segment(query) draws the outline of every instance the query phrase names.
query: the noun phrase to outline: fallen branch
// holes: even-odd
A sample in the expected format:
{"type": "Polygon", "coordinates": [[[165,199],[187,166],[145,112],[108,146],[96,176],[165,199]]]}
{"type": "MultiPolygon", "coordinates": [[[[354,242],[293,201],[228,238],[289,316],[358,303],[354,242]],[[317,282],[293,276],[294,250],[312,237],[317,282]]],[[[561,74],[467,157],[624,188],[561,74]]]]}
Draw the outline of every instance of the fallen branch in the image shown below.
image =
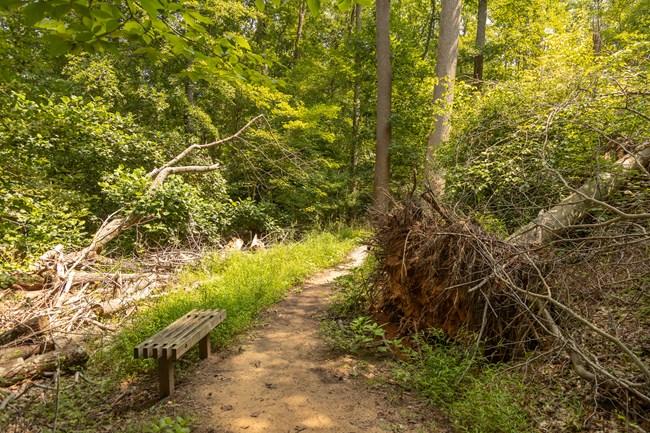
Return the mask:
{"type": "Polygon", "coordinates": [[[49,328],[49,319],[45,316],[37,316],[17,325],[13,328],[1,334],[0,335],[0,346],[5,345],[22,337],[28,336],[33,337],[40,335],[49,328]]]}
{"type": "Polygon", "coordinates": [[[509,237],[508,241],[520,245],[543,244],[559,238],[562,233],[585,217],[594,205],[601,206],[614,211],[618,219],[647,219],[650,215],[632,215],[623,213],[604,202],[624,185],[631,172],[646,167],[650,162],[650,146],[634,155],[627,155],[616,161],[616,166],[621,168],[621,173],[608,172],[600,174],[577,190],[573,188],[573,193],[549,210],[541,212],[539,216],[529,223],[522,227],[509,237]]]}
{"type": "Polygon", "coordinates": [[[8,365],[0,365],[0,380],[5,386],[14,384],[26,379],[43,375],[43,373],[56,371],[57,367],[60,362],[61,367],[66,369],[75,366],[85,364],[88,358],[88,356],[84,349],[71,339],[62,340],[62,345],[54,351],[45,354],[32,356],[26,360],[19,358],[8,365]]]}

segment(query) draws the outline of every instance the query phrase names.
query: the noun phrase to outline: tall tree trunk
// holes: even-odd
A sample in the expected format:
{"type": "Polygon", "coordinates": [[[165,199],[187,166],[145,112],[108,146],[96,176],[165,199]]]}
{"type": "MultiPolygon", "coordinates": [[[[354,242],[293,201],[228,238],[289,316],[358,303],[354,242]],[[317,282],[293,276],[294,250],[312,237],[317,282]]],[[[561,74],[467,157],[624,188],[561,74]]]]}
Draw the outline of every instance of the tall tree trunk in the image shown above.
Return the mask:
{"type": "Polygon", "coordinates": [[[478,53],[474,59],[474,66],[473,77],[476,81],[476,88],[481,89],[483,78],[483,70],[484,58],[483,53],[485,46],[485,40],[487,17],[487,0],[479,0],[478,5],[477,23],[476,46],[478,53]]]}
{"type": "Polygon", "coordinates": [[[376,5],[376,51],[378,76],[376,141],[376,152],[374,186],[374,205],[377,210],[384,210],[388,208],[390,195],[389,188],[389,148],[391,140],[391,127],[390,123],[391,107],[392,83],[390,40],[390,0],[377,0],[376,5]]]}
{"type": "Polygon", "coordinates": [[[460,24],[461,0],[441,0],[441,7],[440,30],[435,70],[437,80],[434,90],[433,102],[435,123],[434,130],[430,135],[428,140],[425,164],[425,181],[434,192],[438,194],[444,192],[444,181],[443,173],[434,173],[434,157],[435,153],[442,143],[448,139],[450,128],[449,122],[453,101],[453,90],[456,71],[460,24]]]}
{"type": "Polygon", "coordinates": [[[306,0],[301,0],[299,8],[298,20],[298,24],[294,46],[293,55],[294,60],[299,59],[300,57],[300,51],[299,46],[302,38],[304,23],[306,12],[306,0]]]}
{"type": "MultiPolygon", "coordinates": [[[[360,92],[360,79],[357,75],[354,80],[353,112],[352,117],[352,136],[350,152],[350,180],[349,189],[351,194],[354,195],[358,189],[357,169],[358,161],[358,156],[360,145],[360,111],[361,107],[360,92]]],[[[360,33],[362,26],[361,16],[362,10],[362,6],[358,4],[354,7],[355,34],[360,33]]],[[[354,54],[354,59],[355,65],[358,69],[360,60],[359,55],[359,50],[353,46],[354,54]]],[[[355,217],[351,212],[348,217],[355,217]]]]}
{"type": "Polygon", "coordinates": [[[600,55],[602,47],[601,22],[601,0],[594,0],[594,15],[592,19],[593,22],[592,27],[592,32],[593,46],[594,52],[596,56],[600,55]]]}
{"type": "MultiPolygon", "coordinates": [[[[188,77],[184,84],[184,91],[186,99],[188,105],[188,109],[185,114],[185,133],[190,134],[194,133],[194,126],[192,120],[192,116],[190,112],[191,107],[193,107],[195,103],[194,96],[194,91],[193,84],[190,78],[188,77]]],[[[188,70],[192,67],[193,63],[193,58],[189,58],[187,65],[188,70]]]]}
{"type": "Polygon", "coordinates": [[[436,6],[436,0],[431,0],[431,5],[430,16],[428,21],[426,38],[424,52],[423,50],[422,59],[425,60],[429,52],[431,41],[433,38],[433,34],[435,29],[435,25],[436,19],[435,20],[436,6]]]}

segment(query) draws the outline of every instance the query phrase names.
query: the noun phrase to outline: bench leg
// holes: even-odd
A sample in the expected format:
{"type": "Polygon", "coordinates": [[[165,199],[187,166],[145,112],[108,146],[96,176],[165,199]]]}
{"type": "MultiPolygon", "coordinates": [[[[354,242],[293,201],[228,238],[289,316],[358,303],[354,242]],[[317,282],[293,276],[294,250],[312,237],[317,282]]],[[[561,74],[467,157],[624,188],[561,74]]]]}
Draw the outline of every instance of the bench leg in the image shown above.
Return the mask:
{"type": "Polygon", "coordinates": [[[200,359],[205,359],[209,357],[210,349],[210,335],[208,334],[199,341],[199,353],[200,359]]]}
{"type": "Polygon", "coordinates": [[[159,385],[160,393],[160,397],[163,398],[171,395],[174,391],[174,379],[173,360],[164,358],[159,358],[158,361],[159,385]]]}

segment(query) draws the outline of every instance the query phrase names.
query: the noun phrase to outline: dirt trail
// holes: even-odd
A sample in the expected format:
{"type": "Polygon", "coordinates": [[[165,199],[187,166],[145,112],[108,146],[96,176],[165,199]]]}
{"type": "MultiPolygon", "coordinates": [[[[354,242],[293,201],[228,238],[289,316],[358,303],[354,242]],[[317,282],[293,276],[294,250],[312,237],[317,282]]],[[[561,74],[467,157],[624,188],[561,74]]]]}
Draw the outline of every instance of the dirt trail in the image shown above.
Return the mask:
{"type": "Polygon", "coordinates": [[[263,325],[256,328],[236,353],[226,356],[215,354],[201,364],[177,389],[177,403],[200,416],[199,433],[272,432],[366,432],[411,431],[427,432],[442,431],[433,427],[433,420],[425,421],[423,408],[402,392],[375,377],[377,367],[370,363],[332,353],[319,338],[320,321],[325,313],[333,279],[346,273],[350,267],[358,265],[363,260],[364,250],[360,248],[352,254],[350,263],[318,274],[263,316],[263,325]]]}

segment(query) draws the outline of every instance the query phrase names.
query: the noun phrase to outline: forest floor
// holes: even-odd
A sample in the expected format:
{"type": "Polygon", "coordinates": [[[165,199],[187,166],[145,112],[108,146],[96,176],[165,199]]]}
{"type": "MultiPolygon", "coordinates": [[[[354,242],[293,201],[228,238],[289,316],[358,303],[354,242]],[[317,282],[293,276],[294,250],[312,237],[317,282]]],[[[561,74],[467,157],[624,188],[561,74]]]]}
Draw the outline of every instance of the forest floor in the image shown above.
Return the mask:
{"type": "Polygon", "coordinates": [[[350,257],[350,263],[320,273],[292,292],[286,299],[263,314],[261,323],[227,353],[218,353],[194,367],[183,372],[177,380],[177,388],[174,400],[166,403],[175,407],[174,412],[181,415],[189,415],[197,421],[196,433],[319,432],[384,432],[388,431],[441,432],[453,431],[443,415],[393,384],[388,375],[388,366],[378,359],[359,359],[336,353],[329,349],[319,336],[320,323],[327,313],[328,299],[332,293],[334,279],[347,273],[349,268],[358,265],[364,259],[365,251],[359,247],[350,257]]]}

